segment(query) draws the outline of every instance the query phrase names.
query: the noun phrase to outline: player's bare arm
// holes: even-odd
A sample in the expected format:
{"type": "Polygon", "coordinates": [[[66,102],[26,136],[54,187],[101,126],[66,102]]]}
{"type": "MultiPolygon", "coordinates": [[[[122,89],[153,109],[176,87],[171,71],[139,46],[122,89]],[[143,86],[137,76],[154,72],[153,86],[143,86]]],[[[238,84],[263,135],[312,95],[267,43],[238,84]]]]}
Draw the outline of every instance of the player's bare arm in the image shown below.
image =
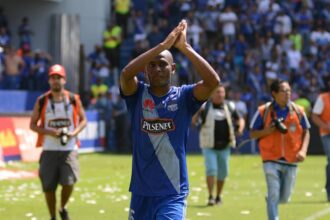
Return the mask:
{"type": "Polygon", "coordinates": [[[190,61],[193,65],[197,72],[201,77],[202,81],[198,82],[193,91],[194,96],[197,100],[204,101],[208,99],[214,89],[216,89],[220,82],[220,79],[218,75],[208,62],[196,52],[186,40],[187,24],[185,20],[182,21],[184,28],[174,46],[179,49],[190,61]]]}
{"type": "Polygon", "coordinates": [[[184,23],[180,22],[178,26],[173,29],[172,32],[168,35],[164,41],[153,48],[149,50],[132,60],[123,70],[120,76],[120,84],[122,91],[124,95],[131,95],[135,93],[137,89],[137,85],[138,81],[136,77],[138,73],[143,71],[146,65],[155,57],[163,51],[168,49],[171,48],[184,28],[184,23]]]}

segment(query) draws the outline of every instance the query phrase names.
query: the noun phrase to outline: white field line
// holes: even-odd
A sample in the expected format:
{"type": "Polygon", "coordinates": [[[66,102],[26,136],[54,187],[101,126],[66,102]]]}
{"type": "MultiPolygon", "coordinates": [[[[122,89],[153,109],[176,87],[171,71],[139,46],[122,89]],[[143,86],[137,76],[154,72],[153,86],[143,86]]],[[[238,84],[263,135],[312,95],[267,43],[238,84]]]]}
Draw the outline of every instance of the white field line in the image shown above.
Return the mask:
{"type": "Polygon", "coordinates": [[[325,209],[315,213],[312,215],[304,219],[307,220],[315,220],[319,218],[328,215],[326,214],[330,214],[330,208],[327,208],[325,209]]]}

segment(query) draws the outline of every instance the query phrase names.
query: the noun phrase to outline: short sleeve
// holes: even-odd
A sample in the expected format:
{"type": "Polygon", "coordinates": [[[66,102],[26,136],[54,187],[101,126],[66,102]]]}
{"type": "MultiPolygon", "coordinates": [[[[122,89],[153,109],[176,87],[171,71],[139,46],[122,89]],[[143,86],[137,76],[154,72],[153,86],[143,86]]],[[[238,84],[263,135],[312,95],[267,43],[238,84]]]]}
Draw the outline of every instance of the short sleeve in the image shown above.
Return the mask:
{"type": "Polygon", "coordinates": [[[259,130],[263,128],[263,120],[261,116],[259,111],[256,111],[251,121],[250,125],[250,129],[253,130],[259,130]]]}
{"type": "Polygon", "coordinates": [[[128,111],[131,112],[136,108],[137,100],[138,102],[139,93],[141,93],[142,92],[145,85],[141,82],[139,82],[138,85],[137,91],[133,94],[128,96],[124,95],[121,88],[120,89],[120,96],[124,99],[127,106],[128,111]]]}
{"type": "Polygon", "coordinates": [[[205,101],[200,101],[195,98],[193,94],[193,90],[196,85],[197,84],[193,84],[191,85],[183,85],[181,88],[182,92],[185,96],[187,103],[188,110],[191,114],[192,115],[196,113],[205,101]]]}
{"type": "Polygon", "coordinates": [[[323,112],[324,106],[323,100],[322,100],[321,96],[318,96],[318,97],[314,105],[312,113],[313,112],[315,114],[319,115],[323,112]]]}
{"type": "Polygon", "coordinates": [[[303,116],[300,121],[300,123],[303,129],[310,129],[311,126],[309,121],[305,113],[306,112],[302,112],[302,116],[303,116]]]}

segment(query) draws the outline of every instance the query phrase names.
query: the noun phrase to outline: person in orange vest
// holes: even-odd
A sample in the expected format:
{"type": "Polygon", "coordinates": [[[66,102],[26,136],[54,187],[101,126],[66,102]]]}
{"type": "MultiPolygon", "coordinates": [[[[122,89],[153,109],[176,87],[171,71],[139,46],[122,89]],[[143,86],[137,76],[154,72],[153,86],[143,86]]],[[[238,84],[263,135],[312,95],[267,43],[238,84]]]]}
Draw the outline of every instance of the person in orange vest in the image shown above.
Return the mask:
{"type": "MultiPolygon", "coordinates": [[[[312,112],[312,119],[315,124],[319,127],[319,130],[324,151],[327,156],[326,175],[326,184],[325,186],[327,194],[327,201],[330,202],[330,90],[327,90],[329,91],[320,94],[317,99],[314,105],[312,112]]],[[[325,78],[325,80],[327,85],[330,89],[330,76],[329,76],[325,78]]]]}
{"type": "Polygon", "coordinates": [[[302,107],[298,106],[290,100],[291,94],[291,87],[287,81],[276,80],[271,84],[270,89],[273,101],[260,106],[253,117],[250,126],[250,137],[259,140],[259,147],[261,156],[263,163],[263,168],[267,185],[267,195],[266,197],[268,220],[279,220],[278,207],[278,203],[287,203],[290,199],[291,193],[295,182],[298,163],[304,161],[307,153],[310,136],[309,132],[310,124],[302,107]]]}
{"type": "Polygon", "coordinates": [[[61,200],[59,213],[62,220],[68,220],[69,216],[66,207],[72,192],[73,188],[79,177],[78,149],[79,143],[77,136],[87,124],[87,120],[79,96],[64,89],[66,81],[66,73],[63,66],[57,64],[50,67],[48,74],[49,80],[50,90],[39,97],[35,104],[31,118],[30,129],[38,133],[37,147],[42,147],[43,149],[40,159],[39,177],[40,177],[48,208],[52,220],[56,220],[56,189],[58,184],[62,185],[61,200]]]}

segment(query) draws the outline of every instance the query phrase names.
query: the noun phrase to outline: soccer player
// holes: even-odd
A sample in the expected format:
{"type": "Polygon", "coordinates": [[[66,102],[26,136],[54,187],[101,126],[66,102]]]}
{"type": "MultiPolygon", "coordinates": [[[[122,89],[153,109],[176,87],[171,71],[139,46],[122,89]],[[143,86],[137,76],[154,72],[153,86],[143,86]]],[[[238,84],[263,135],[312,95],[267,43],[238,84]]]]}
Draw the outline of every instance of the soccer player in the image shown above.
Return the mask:
{"type": "Polygon", "coordinates": [[[219,78],[217,74],[207,61],[200,56],[186,41],[187,22],[183,20],[172,31],[164,41],[134,59],[123,69],[120,79],[121,94],[124,98],[131,116],[133,141],[133,151],[132,174],[130,188],[132,193],[129,219],[185,219],[186,198],[189,192],[188,179],[185,154],[188,132],[192,116],[209,97],[212,92],[219,84],[219,78]],[[187,57],[203,80],[195,84],[178,87],[171,86],[171,78],[175,71],[176,65],[169,50],[173,45],[187,57]],[[149,85],[138,81],[136,76],[141,71],[145,72],[149,85]]]}

